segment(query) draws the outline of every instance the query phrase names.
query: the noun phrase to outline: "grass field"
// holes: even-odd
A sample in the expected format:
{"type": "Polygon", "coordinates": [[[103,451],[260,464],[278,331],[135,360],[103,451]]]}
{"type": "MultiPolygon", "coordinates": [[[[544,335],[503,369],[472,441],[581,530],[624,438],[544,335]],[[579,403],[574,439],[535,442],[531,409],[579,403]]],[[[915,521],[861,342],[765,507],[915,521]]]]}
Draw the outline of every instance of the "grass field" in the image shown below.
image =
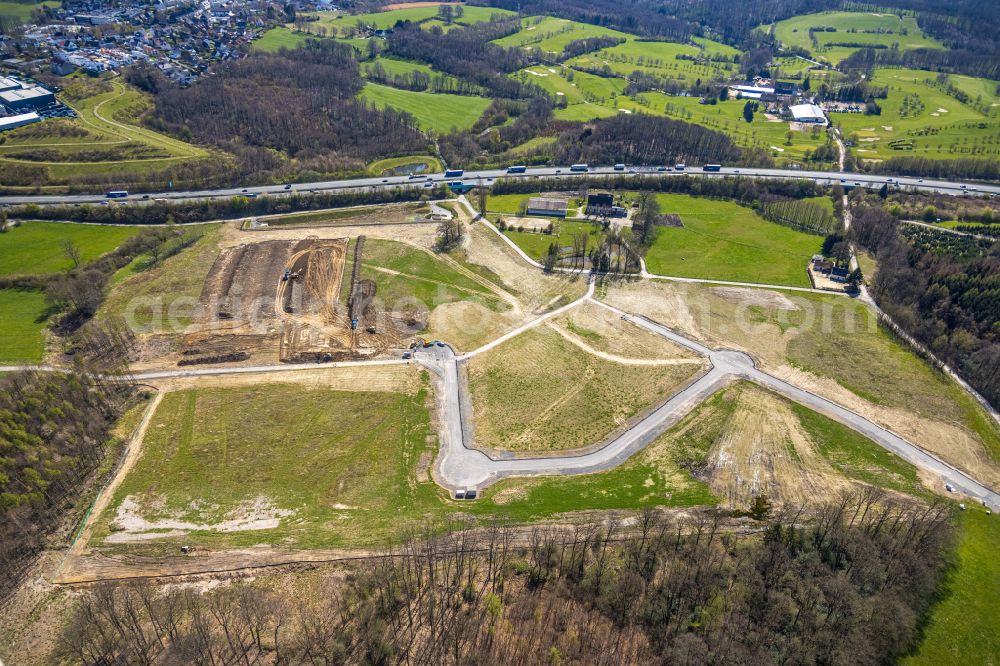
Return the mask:
{"type": "MultiPolygon", "coordinates": [[[[1000,430],[971,397],[942,373],[932,368],[913,354],[908,348],[883,328],[870,329],[863,324],[867,317],[862,303],[836,303],[838,309],[848,310],[849,317],[834,316],[824,321],[822,326],[816,324],[790,340],[787,350],[788,358],[793,364],[822,376],[831,377],[848,390],[876,404],[912,411],[924,417],[958,424],[975,434],[994,461],[1000,463],[1000,430]]],[[[829,297],[810,294],[807,299],[814,302],[817,310],[832,304],[829,297]]]]}
{"type": "Polygon", "coordinates": [[[253,43],[253,49],[268,52],[276,52],[283,48],[291,50],[302,46],[308,39],[317,37],[292,30],[283,26],[278,26],[265,32],[262,37],[253,43]]]}
{"type": "MultiPolygon", "coordinates": [[[[359,538],[352,515],[363,513],[366,525],[384,535],[392,531],[404,510],[433,497],[432,489],[409,486],[419,453],[430,450],[427,439],[430,434],[425,391],[399,392],[349,392],[282,384],[177,391],[165,395],[145,438],[143,455],[120,488],[95,537],[109,536],[114,512],[128,496],[135,500],[141,517],[169,529],[169,521],[183,521],[204,527],[190,531],[193,542],[278,543],[302,546],[325,545],[359,538]],[[228,532],[216,531],[224,520],[250,520],[265,515],[277,518],[270,528],[228,532]]],[[[378,539],[371,531],[363,537],[378,539]]]]}
{"type": "Polygon", "coordinates": [[[898,457],[856,432],[811,410],[795,403],[789,403],[793,411],[817,448],[818,452],[847,477],[870,484],[917,496],[930,496],[921,484],[916,467],[898,457]]]}
{"type": "Polygon", "coordinates": [[[115,495],[109,511],[100,518],[91,544],[136,554],[175,552],[177,542],[212,547],[237,547],[268,543],[291,547],[376,546],[404,530],[453,516],[487,519],[500,514],[520,522],[589,509],[637,509],[647,506],[689,506],[715,503],[705,484],[691,478],[677,463],[670,432],[655,442],[642,454],[610,473],[577,477],[505,481],[487,490],[482,499],[473,503],[453,502],[425,473],[436,446],[430,427],[427,392],[417,377],[396,392],[350,392],[276,383],[244,387],[188,389],[166,394],[147,431],[142,455],[115,495]],[[130,526],[148,538],[141,541],[115,543],[111,524],[126,497],[135,508],[133,515],[152,524],[130,526]],[[224,522],[272,519],[243,532],[224,522]]]}
{"type": "Polygon", "coordinates": [[[604,235],[599,226],[589,222],[581,222],[569,220],[554,221],[554,230],[552,234],[510,231],[504,231],[505,235],[511,239],[527,254],[537,261],[541,261],[547,253],[550,244],[555,243],[559,249],[572,248],[573,238],[584,231],[591,238],[587,246],[592,247],[596,246],[604,235]]]}
{"type": "Polygon", "coordinates": [[[419,169],[418,173],[439,173],[444,170],[442,164],[438,158],[431,156],[408,156],[404,157],[388,158],[370,163],[367,167],[368,172],[373,175],[387,175],[396,170],[400,170],[404,167],[411,167],[424,165],[424,169],[419,169]]]}
{"type": "Polygon", "coordinates": [[[890,14],[839,12],[826,12],[798,16],[778,22],[775,26],[775,37],[786,46],[803,48],[835,65],[861,47],[840,45],[845,44],[870,44],[881,45],[891,48],[895,45],[902,50],[921,48],[942,48],[940,44],[922,33],[915,18],[898,16],[890,14]],[[837,31],[814,32],[816,43],[811,40],[809,28],[832,27],[837,31]]]}
{"type": "Polygon", "coordinates": [[[924,631],[924,638],[916,653],[902,662],[907,666],[963,666],[970,664],[993,666],[1000,664],[1000,634],[996,630],[996,619],[1000,609],[1000,559],[996,556],[1000,551],[1000,521],[996,515],[987,516],[978,506],[957,515],[958,542],[956,567],[945,586],[942,600],[932,609],[929,621],[924,631]]]}
{"type": "Polygon", "coordinates": [[[490,104],[490,99],[477,97],[409,91],[372,83],[367,83],[361,93],[361,97],[379,108],[389,107],[411,114],[421,129],[438,133],[448,132],[454,128],[467,129],[471,127],[490,104]]]}
{"type": "Polygon", "coordinates": [[[602,68],[606,66],[620,76],[626,77],[634,71],[639,70],[662,78],[681,81],[698,79],[730,78],[738,74],[738,64],[708,60],[694,61],[677,57],[694,58],[700,56],[718,55],[733,56],[736,52],[734,48],[709,40],[702,40],[703,49],[687,44],[646,40],[630,37],[627,42],[612,47],[573,58],[566,63],[573,67],[602,68]]]}
{"type": "Polygon", "coordinates": [[[208,228],[202,238],[190,247],[164,261],[157,267],[140,270],[138,261],[127,266],[112,277],[112,286],[96,315],[98,319],[109,317],[122,317],[135,330],[144,332],[165,331],[179,331],[191,323],[192,306],[197,302],[208,274],[219,252],[218,243],[222,225],[213,225],[208,228]]]}
{"type": "Polygon", "coordinates": [[[137,90],[117,81],[108,82],[110,89],[102,90],[99,83],[88,79],[67,81],[61,98],[78,113],[75,119],[51,119],[5,133],[5,141],[0,148],[0,164],[44,166],[52,183],[95,174],[113,175],[131,183],[130,176],[138,172],[147,173],[166,168],[174,162],[207,158],[209,154],[206,150],[139,126],[137,119],[149,103],[149,99],[137,90]]]}
{"type": "Polygon", "coordinates": [[[32,11],[37,7],[45,6],[50,7],[59,7],[62,2],[50,0],[42,2],[20,2],[8,1],[0,2],[0,16],[8,16],[13,17],[22,23],[27,22],[31,19],[32,11]]]}
{"type": "Polygon", "coordinates": [[[73,267],[72,261],[65,256],[62,243],[67,240],[72,242],[79,251],[82,263],[86,263],[116,248],[125,240],[142,230],[133,227],[97,226],[48,222],[26,222],[0,235],[0,275],[23,274],[43,274],[59,272],[73,267]]]}
{"type": "Polygon", "coordinates": [[[522,19],[522,30],[495,41],[499,45],[510,47],[536,48],[551,53],[561,53],[569,42],[592,37],[607,36],[627,38],[627,34],[603,27],[552,17],[533,16],[522,19]]]}
{"type": "Polygon", "coordinates": [[[653,366],[635,366],[623,365],[588,354],[551,329],[534,329],[470,360],[468,370],[477,445],[493,449],[527,451],[565,450],[592,445],[598,442],[639,412],[670,396],[685,381],[697,372],[699,365],[653,366]]]}
{"type": "MultiPolygon", "coordinates": [[[[373,13],[352,15],[345,12],[333,11],[316,12],[308,15],[318,17],[318,21],[312,21],[306,24],[306,28],[311,32],[333,36],[353,34],[358,23],[380,29],[392,28],[399,21],[434,24],[433,20],[438,14],[438,6],[430,7],[413,7],[373,13]]],[[[495,14],[509,15],[514,12],[495,8],[472,6],[463,6],[463,16],[454,20],[453,25],[468,25],[474,23],[487,21],[495,14]]]]}
{"type": "Polygon", "coordinates": [[[844,136],[854,143],[853,151],[863,159],[885,159],[897,156],[912,156],[942,159],[979,157],[996,159],[1000,154],[1000,118],[992,104],[1000,102],[995,89],[989,91],[989,81],[967,77],[955,77],[952,84],[976,93],[980,100],[979,109],[959,101],[934,85],[937,75],[926,71],[898,69],[877,69],[872,79],[873,84],[889,88],[888,99],[878,101],[883,111],[878,117],[858,114],[834,114],[833,121],[841,127],[844,136]]]}
{"type": "Polygon", "coordinates": [[[43,292],[0,289],[0,363],[36,363],[42,360],[44,353],[44,341],[42,333],[46,325],[44,318],[46,307],[45,298],[43,292]]]}
{"type": "Polygon", "coordinates": [[[465,301],[477,303],[492,310],[504,309],[507,305],[485,287],[440,259],[420,249],[398,242],[374,239],[367,239],[364,246],[362,277],[374,280],[377,286],[376,299],[390,310],[404,309],[416,303],[423,304],[429,310],[446,303],[465,301]]]}
{"type": "MultiPolygon", "coordinates": [[[[557,99],[565,99],[568,106],[555,110],[555,117],[562,120],[584,121],[606,117],[623,112],[640,112],[663,116],[692,123],[727,134],[740,146],[765,150],[780,164],[803,163],[807,155],[826,142],[826,135],[820,128],[791,131],[788,123],[768,121],[761,113],[750,124],[743,119],[744,100],[731,100],[712,105],[701,105],[697,97],[670,96],[657,92],[650,92],[628,97],[623,94],[627,84],[626,78],[606,78],[560,66],[532,66],[513,75],[521,80],[539,85],[557,99]]],[[[664,43],[630,42],[614,48],[633,48],[659,45],[664,43]]],[[[692,73],[688,78],[712,77],[709,73],[692,73]]],[[[642,68],[622,65],[622,71],[642,68]]],[[[684,47],[676,44],[668,44],[672,47],[684,47]]]]}
{"type": "Polygon", "coordinates": [[[807,261],[819,248],[821,238],[768,222],[749,209],[734,203],[679,195],[658,195],[662,213],[679,213],[684,226],[680,228],[661,228],[646,258],[647,269],[653,273],[679,276],[797,286],[809,286],[806,268],[807,261]]]}

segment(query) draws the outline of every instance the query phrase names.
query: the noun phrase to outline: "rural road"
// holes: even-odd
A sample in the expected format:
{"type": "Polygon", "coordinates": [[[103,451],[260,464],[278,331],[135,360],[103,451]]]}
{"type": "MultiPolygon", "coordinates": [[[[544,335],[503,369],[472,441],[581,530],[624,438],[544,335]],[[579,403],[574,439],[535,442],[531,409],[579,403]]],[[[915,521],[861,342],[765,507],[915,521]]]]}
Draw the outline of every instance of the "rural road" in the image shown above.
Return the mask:
{"type": "Polygon", "coordinates": [[[451,490],[480,489],[504,478],[518,476],[585,474],[612,469],[648,445],[702,402],[735,379],[749,380],[846,425],[907,461],[940,477],[959,491],[1000,511],[1000,495],[967,475],[900,437],[836,403],[804,390],[759,370],[750,356],[735,350],[714,350],[641,316],[635,316],[592,298],[592,288],[582,299],[529,323],[476,351],[457,357],[449,347],[439,346],[417,350],[413,357],[438,378],[438,416],[442,424],[441,449],[434,471],[437,481],[451,490]],[[597,451],[578,455],[538,458],[494,459],[465,441],[463,425],[470,415],[464,414],[458,363],[490,349],[582,301],[586,300],[616,313],[623,319],[710,359],[710,370],[597,451]]]}
{"type": "MultiPolygon", "coordinates": [[[[416,180],[403,176],[375,177],[289,184],[180,191],[172,190],[131,195],[116,201],[139,203],[161,199],[177,201],[223,198],[244,195],[285,195],[327,191],[405,187],[422,187],[427,180],[436,184],[458,180],[488,183],[499,178],[526,179],[545,177],[571,180],[589,176],[640,176],[650,178],[673,178],[682,176],[713,177],[729,176],[777,179],[807,179],[822,184],[840,184],[878,189],[891,179],[894,186],[921,191],[960,195],[968,193],[1000,195],[1000,186],[969,182],[951,181],[834,171],[821,171],[763,168],[742,168],[722,167],[720,171],[707,173],[696,167],[681,171],[668,170],[660,171],[653,167],[638,167],[619,172],[611,167],[594,167],[585,172],[571,172],[568,166],[531,168],[520,174],[508,174],[505,169],[466,171],[462,176],[446,178],[444,173],[429,174],[416,180]]],[[[0,204],[14,205],[32,203],[43,205],[98,203],[107,200],[103,194],[14,195],[0,196],[0,204]]]]}

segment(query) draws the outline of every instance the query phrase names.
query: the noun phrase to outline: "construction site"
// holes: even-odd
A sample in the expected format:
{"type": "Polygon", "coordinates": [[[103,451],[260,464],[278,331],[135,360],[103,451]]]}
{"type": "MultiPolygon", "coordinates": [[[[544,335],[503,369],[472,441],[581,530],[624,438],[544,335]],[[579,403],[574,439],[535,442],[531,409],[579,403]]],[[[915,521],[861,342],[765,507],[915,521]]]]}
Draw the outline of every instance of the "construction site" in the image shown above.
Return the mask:
{"type": "Polygon", "coordinates": [[[375,281],[360,278],[365,236],[350,241],[346,238],[335,239],[265,240],[222,249],[207,276],[199,300],[198,314],[181,339],[179,366],[225,363],[289,363],[322,362],[375,356],[407,343],[395,324],[406,320],[408,326],[423,327],[411,314],[386,313],[378,308],[375,281]]]}

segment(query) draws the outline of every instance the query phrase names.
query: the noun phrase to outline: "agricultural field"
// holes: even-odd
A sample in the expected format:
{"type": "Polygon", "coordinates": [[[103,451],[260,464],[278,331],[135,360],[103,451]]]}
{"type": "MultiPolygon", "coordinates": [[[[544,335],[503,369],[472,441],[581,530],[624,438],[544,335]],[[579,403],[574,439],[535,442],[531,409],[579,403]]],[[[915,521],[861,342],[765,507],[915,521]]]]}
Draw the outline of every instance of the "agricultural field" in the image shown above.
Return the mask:
{"type": "Polygon", "coordinates": [[[877,116],[854,114],[833,114],[833,121],[841,128],[843,135],[853,143],[853,152],[862,159],[886,159],[898,156],[911,156],[938,159],[973,158],[996,159],[1000,152],[1000,117],[992,104],[999,104],[994,84],[992,92],[984,80],[956,76],[952,82],[955,86],[977,94],[980,109],[960,102],[935,85],[937,75],[930,72],[900,69],[877,69],[872,80],[873,85],[888,86],[888,99],[878,101],[883,111],[877,116]]]}
{"type": "Polygon", "coordinates": [[[923,34],[916,19],[910,16],[902,18],[893,14],[838,12],[825,12],[798,16],[778,22],[774,27],[774,35],[784,46],[805,48],[815,56],[836,64],[860,48],[852,44],[879,45],[889,48],[896,47],[903,50],[919,48],[943,48],[939,43],[923,34]],[[810,37],[810,28],[835,28],[835,31],[814,31],[815,43],[810,37]]]}
{"type": "Polygon", "coordinates": [[[923,640],[915,654],[904,660],[905,666],[938,666],[944,664],[982,664],[986,666],[995,666],[1000,663],[1000,639],[993,625],[1000,608],[1000,562],[996,555],[1000,550],[1000,521],[976,507],[957,515],[958,546],[956,567],[948,578],[937,605],[932,608],[929,621],[924,631],[923,640]]]}
{"type": "Polygon", "coordinates": [[[702,368],[699,360],[669,365],[626,365],[591,355],[552,329],[534,329],[470,360],[468,367],[469,390],[472,402],[476,445],[487,449],[521,451],[561,451],[595,445],[644,410],[667,398],[702,368]]]}
{"type": "Polygon", "coordinates": [[[125,240],[139,233],[141,229],[133,227],[95,226],[36,221],[32,221],[10,228],[0,236],[0,275],[55,273],[73,268],[73,261],[66,255],[63,245],[66,241],[71,242],[78,252],[81,264],[85,264],[116,248],[125,240]]]}
{"type": "Polygon", "coordinates": [[[735,347],[752,353],[764,369],[837,402],[889,428],[953,464],[986,480],[1000,481],[1000,429],[971,396],[947,376],[933,368],[882,327],[864,304],[841,296],[806,293],[784,294],[771,290],[660,283],[645,283],[638,285],[609,285],[602,297],[614,306],[648,316],[714,346],[735,347]]]}
{"type": "Polygon", "coordinates": [[[43,333],[46,326],[46,304],[43,292],[22,290],[0,289],[0,346],[0,364],[38,363],[43,359],[45,348],[43,333]]]}
{"type": "Polygon", "coordinates": [[[75,119],[51,119],[5,133],[5,142],[0,147],[0,165],[45,167],[50,182],[61,182],[83,176],[100,174],[127,177],[138,172],[147,173],[166,168],[175,162],[207,158],[209,154],[206,150],[139,126],[138,119],[149,103],[148,98],[137,90],[117,81],[99,81],[91,79],[66,79],[60,98],[78,113],[75,119]]]}
{"type": "Polygon", "coordinates": [[[682,228],[666,227],[659,229],[657,237],[646,257],[647,271],[666,275],[794,286],[809,286],[806,266],[810,257],[818,251],[822,238],[766,221],[751,210],[734,203],[679,195],[660,194],[658,198],[662,213],[678,213],[683,224],[682,228]]]}
{"type": "Polygon", "coordinates": [[[446,133],[455,128],[469,130],[490,104],[489,98],[409,91],[373,83],[367,83],[361,93],[361,98],[380,108],[390,107],[411,114],[422,130],[437,133],[446,133]]]}

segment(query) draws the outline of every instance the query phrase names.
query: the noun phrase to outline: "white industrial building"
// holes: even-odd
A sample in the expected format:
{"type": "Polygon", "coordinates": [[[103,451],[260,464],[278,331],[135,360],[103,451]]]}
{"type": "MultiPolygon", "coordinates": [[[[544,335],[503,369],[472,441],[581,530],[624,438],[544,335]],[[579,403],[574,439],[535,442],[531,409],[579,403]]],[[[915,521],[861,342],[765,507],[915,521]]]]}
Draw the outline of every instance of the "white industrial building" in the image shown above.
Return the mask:
{"type": "Polygon", "coordinates": [[[827,120],[823,110],[818,106],[814,104],[800,104],[789,107],[789,110],[795,122],[819,124],[826,124],[827,120]]]}
{"type": "Polygon", "coordinates": [[[29,88],[17,89],[13,89],[0,92],[0,102],[11,111],[27,108],[36,108],[48,105],[55,101],[54,93],[43,87],[39,86],[34,86],[29,88]]]}
{"type": "Polygon", "coordinates": [[[25,125],[40,121],[40,116],[34,112],[31,112],[22,114],[0,118],[0,132],[16,128],[25,125]]]}
{"type": "Polygon", "coordinates": [[[732,92],[738,94],[741,98],[750,99],[761,99],[763,95],[773,95],[775,91],[774,87],[769,87],[749,85],[735,85],[730,88],[732,92]]]}
{"type": "Polygon", "coordinates": [[[20,81],[16,79],[8,77],[0,77],[0,92],[12,90],[19,89],[23,87],[20,81]]]}

